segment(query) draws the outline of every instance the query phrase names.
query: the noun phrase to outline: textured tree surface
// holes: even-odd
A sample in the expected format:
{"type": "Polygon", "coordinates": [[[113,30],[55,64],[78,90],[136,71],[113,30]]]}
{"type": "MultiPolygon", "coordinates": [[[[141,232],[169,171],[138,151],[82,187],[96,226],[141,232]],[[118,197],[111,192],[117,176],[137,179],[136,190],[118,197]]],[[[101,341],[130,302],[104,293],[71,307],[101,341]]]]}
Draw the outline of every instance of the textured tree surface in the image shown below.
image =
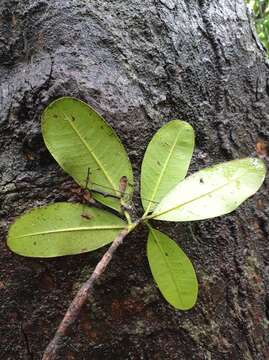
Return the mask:
{"type": "MultiPolygon", "coordinates": [[[[196,148],[190,171],[233,158],[255,155],[255,145],[258,139],[266,143],[269,138],[268,112],[269,108],[269,67],[263,50],[257,39],[243,0],[110,0],[0,0],[0,82],[1,98],[0,121],[0,202],[1,226],[0,263],[0,359],[40,359],[45,348],[55,331],[78,287],[89,275],[106,249],[92,253],[49,260],[38,260],[20,257],[9,252],[5,244],[8,225],[17,216],[32,207],[57,201],[76,201],[75,185],[50,156],[43,143],[40,128],[40,113],[51,100],[64,95],[76,96],[94,106],[117,131],[130,155],[139,187],[139,171],[146,146],[154,132],[171,119],[178,118],[190,122],[196,130],[196,148]]],[[[99,283],[59,354],[59,359],[161,359],[268,359],[269,288],[268,205],[268,179],[261,191],[233,214],[212,220],[188,224],[159,223],[159,228],[175,239],[194,262],[201,285],[197,307],[188,312],[174,311],[161,296],[152,279],[146,257],[146,231],[141,229],[127,238],[99,283]]]]}

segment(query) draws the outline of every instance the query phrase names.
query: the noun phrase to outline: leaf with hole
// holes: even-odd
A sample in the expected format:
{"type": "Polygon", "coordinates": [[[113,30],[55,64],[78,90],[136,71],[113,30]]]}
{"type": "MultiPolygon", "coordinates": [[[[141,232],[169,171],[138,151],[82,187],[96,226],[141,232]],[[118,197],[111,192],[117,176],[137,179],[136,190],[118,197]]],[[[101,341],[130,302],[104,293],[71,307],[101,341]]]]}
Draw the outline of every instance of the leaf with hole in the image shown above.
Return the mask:
{"type": "Polygon", "coordinates": [[[168,123],[159,130],[153,137],[148,146],[143,160],[141,172],[141,197],[143,206],[146,214],[150,212],[155,208],[157,203],[180,181],[185,178],[191,159],[194,146],[194,131],[190,124],[179,120],[173,120],[168,123]]]}
{"type": "Polygon", "coordinates": [[[206,219],[215,217],[232,212],[244,201],[259,189],[265,177],[266,170],[262,160],[254,158],[244,158],[246,159],[235,160],[220,164],[207,168],[195,173],[184,180],[177,185],[163,198],[150,217],[158,220],[173,221],[190,221],[206,219]]]}
{"type": "Polygon", "coordinates": [[[115,132],[95,110],[85,103],[77,99],[69,97],[63,97],[51,103],[45,110],[42,116],[42,132],[45,143],[47,147],[55,159],[64,170],[82,187],[86,186],[88,170],[90,168],[89,179],[89,186],[93,190],[93,197],[98,201],[120,212],[120,180],[124,175],[128,180],[128,184],[126,190],[128,197],[125,202],[131,201],[133,178],[132,170],[130,162],[123,146],[115,132]]]}
{"type": "Polygon", "coordinates": [[[177,309],[187,310],[193,307],[196,303],[198,291],[198,284],[195,272],[191,262],[187,256],[179,246],[166,235],[161,232],[150,227],[147,245],[147,254],[152,274],[162,294],[167,301],[177,309]]]}
{"type": "Polygon", "coordinates": [[[7,244],[10,249],[14,252],[21,255],[31,257],[47,257],[45,258],[60,256],[78,254],[95,250],[113,241],[117,235],[127,224],[117,216],[103,210],[98,209],[79,204],[65,203],[54,204],[34,209],[18,218],[11,226],[9,230],[7,244]]]}

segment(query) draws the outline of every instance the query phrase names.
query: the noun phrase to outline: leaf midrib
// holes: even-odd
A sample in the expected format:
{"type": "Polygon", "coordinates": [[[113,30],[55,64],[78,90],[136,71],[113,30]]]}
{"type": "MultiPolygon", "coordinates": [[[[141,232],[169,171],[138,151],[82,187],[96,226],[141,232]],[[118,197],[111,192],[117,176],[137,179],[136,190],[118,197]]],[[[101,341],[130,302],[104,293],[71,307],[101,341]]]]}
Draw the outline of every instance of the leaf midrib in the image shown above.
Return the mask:
{"type": "MultiPolygon", "coordinates": [[[[162,170],[159,177],[150,199],[150,201],[154,201],[160,184],[163,177],[165,171],[168,165],[168,163],[171,157],[175,147],[180,134],[180,132],[179,132],[175,139],[175,140],[170,150],[167,158],[165,162],[162,170]]],[[[151,207],[151,202],[149,202],[146,210],[145,215],[147,215],[151,207]]]]}
{"type": "Polygon", "coordinates": [[[102,171],[107,180],[112,187],[112,188],[115,192],[117,190],[117,186],[114,185],[113,181],[98,158],[95,154],[94,152],[89,145],[85,140],[78,130],[74,125],[71,119],[64,113],[65,118],[66,117],[69,124],[74,131],[77,135],[81,141],[88,151],[102,171]]]}
{"type": "Polygon", "coordinates": [[[58,233],[73,232],[86,231],[105,230],[122,229],[126,226],[122,225],[109,225],[105,226],[101,226],[83,227],[68,228],[60,229],[56,229],[38,232],[25,234],[24,235],[16,236],[16,238],[22,238],[35,236],[42,235],[54,234],[58,233]]]}
{"type": "Polygon", "coordinates": [[[147,218],[155,218],[163,215],[169,212],[173,211],[190,203],[200,199],[203,197],[205,197],[223,188],[226,186],[231,184],[231,183],[236,181],[247,174],[247,172],[243,173],[245,174],[242,174],[236,178],[229,182],[227,182],[221,186],[218,187],[213,190],[203,194],[186,202],[179,205],[173,207],[167,210],[157,213],[153,214],[147,218]]]}
{"type": "Polygon", "coordinates": [[[170,276],[174,285],[175,286],[178,297],[183,307],[184,307],[184,302],[181,295],[180,291],[181,289],[179,288],[175,278],[169,262],[166,257],[162,247],[159,242],[159,241],[152,228],[150,228],[150,230],[154,238],[159,249],[161,253],[163,258],[166,265],[169,270],[170,276]]]}

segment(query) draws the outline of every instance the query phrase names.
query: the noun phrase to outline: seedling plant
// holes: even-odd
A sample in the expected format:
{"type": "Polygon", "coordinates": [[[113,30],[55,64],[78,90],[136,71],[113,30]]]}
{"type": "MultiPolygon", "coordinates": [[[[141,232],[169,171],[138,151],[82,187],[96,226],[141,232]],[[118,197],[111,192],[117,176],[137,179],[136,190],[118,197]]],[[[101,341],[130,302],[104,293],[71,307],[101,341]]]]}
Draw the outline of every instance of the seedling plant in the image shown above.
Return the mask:
{"type": "Polygon", "coordinates": [[[162,127],[153,137],[148,146],[142,163],[140,185],[141,200],[144,211],[143,217],[138,218],[132,202],[134,183],[132,169],[127,153],[115,132],[93,108],[77,99],[66,96],[51,103],[45,110],[42,116],[42,133],[47,148],[58,163],[77,183],[86,192],[91,204],[60,202],[33,209],[16,220],[9,229],[7,244],[12,251],[23,256],[47,258],[78,254],[95,250],[110,243],[109,248],[97,265],[93,273],[79,291],[68,310],[54,337],[44,353],[43,360],[54,359],[68,328],[74,323],[96,280],[105,270],[115,251],[129,233],[142,223],[148,228],[147,255],[153,277],[164,298],[176,309],[185,310],[191,309],[196,303],[198,291],[198,284],[194,268],[190,260],[177,243],[155,228],[152,220],[175,222],[185,222],[212,218],[232,212],[244,201],[258,190],[264,179],[266,171],[263,161],[257,158],[246,158],[230,161],[203,169],[185,178],[189,167],[194,147],[194,131],[190,124],[180,120],[172,120],[162,127]],[[92,205],[93,201],[102,204],[107,210],[92,205]]]}

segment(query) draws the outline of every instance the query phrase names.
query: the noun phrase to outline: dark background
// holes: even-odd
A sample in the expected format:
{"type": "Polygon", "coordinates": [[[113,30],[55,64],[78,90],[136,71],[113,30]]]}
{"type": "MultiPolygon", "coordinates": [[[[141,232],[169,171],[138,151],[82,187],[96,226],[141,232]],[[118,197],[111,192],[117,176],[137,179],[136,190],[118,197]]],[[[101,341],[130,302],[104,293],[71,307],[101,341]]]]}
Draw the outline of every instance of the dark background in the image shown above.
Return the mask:
{"type": "MultiPolygon", "coordinates": [[[[43,142],[40,129],[40,113],[51,100],[64,95],[76,96],[94,106],[118,133],[130,156],[134,169],[138,191],[140,165],[147,145],[155,131],[171,119],[178,118],[190,122],[196,131],[196,148],[190,171],[226,160],[254,155],[256,142],[264,141],[266,151],[269,138],[268,112],[269,108],[268,62],[243,0],[114,0],[110,1],[56,0],[0,0],[0,19],[0,202],[1,206],[0,281],[0,359],[40,359],[76,291],[94,268],[105,249],[87,254],[50,260],[27,259],[10,253],[5,244],[8,225],[18,215],[35,206],[70,199],[72,183],[48,153],[43,142]]],[[[192,260],[196,268],[200,286],[197,306],[189,312],[176,311],[165,302],[152,280],[145,253],[146,231],[141,229],[129,237],[120,249],[83,310],[80,320],[73,329],[58,359],[125,359],[214,359],[269,359],[268,333],[269,315],[268,178],[262,189],[234,213],[220,218],[189,224],[160,224],[160,228],[176,240],[192,260]]]]}

